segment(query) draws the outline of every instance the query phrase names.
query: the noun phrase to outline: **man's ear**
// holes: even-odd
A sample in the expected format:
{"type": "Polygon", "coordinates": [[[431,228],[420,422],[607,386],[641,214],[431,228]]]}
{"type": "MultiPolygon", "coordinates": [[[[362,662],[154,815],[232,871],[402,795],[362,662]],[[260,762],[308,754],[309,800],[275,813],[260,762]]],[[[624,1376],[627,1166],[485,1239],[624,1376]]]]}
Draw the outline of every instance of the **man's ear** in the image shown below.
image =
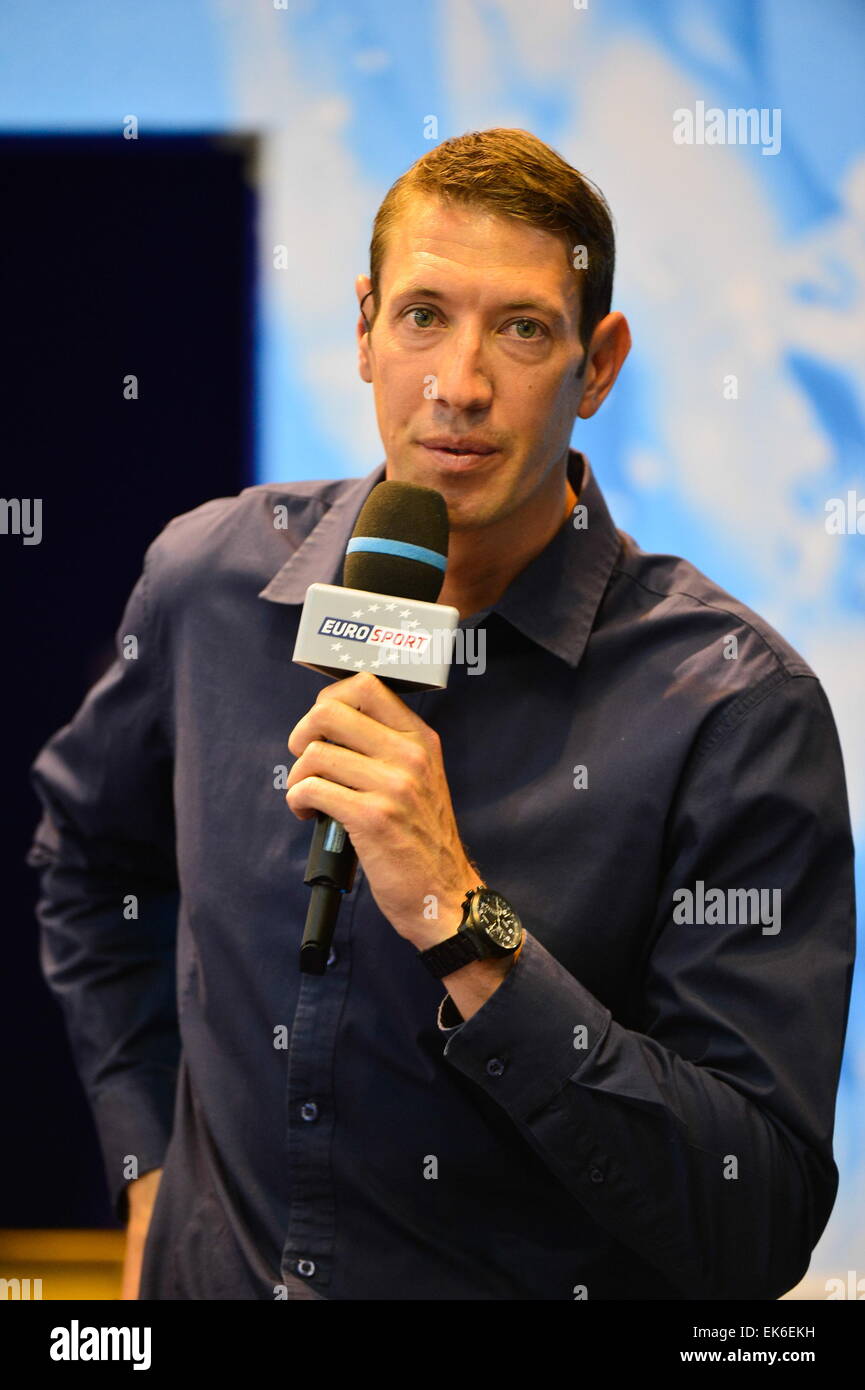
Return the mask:
{"type": "Polygon", "coordinates": [[[357,325],[358,353],[358,368],[361,379],[368,383],[372,383],[372,372],[369,347],[369,338],[367,324],[371,302],[371,298],[364,303],[365,297],[371,293],[372,286],[369,276],[360,273],[355,280],[355,288],[359,306],[359,315],[357,325]]]}
{"type": "Polygon", "coordinates": [[[585,384],[577,414],[581,418],[587,419],[594,415],[611,390],[631,347],[631,337],[627,320],[620,312],[612,312],[597,325],[590,344],[589,357],[585,372],[585,384]]]}

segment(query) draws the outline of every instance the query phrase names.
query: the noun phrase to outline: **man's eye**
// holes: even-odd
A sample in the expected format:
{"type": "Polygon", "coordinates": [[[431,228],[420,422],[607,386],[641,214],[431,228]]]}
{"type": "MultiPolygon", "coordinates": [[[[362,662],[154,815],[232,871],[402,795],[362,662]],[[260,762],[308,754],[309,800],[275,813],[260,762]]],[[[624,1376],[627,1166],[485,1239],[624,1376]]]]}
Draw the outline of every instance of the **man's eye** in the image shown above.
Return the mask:
{"type": "Polygon", "coordinates": [[[522,341],[530,341],[539,340],[544,334],[543,327],[536,321],[528,319],[518,319],[508,326],[518,328],[531,330],[525,334],[521,332],[517,334],[518,338],[522,341]]]}
{"type": "Polygon", "coordinates": [[[411,316],[410,325],[414,327],[425,328],[430,326],[430,320],[434,319],[435,315],[433,310],[427,307],[417,306],[406,311],[406,317],[411,316]],[[419,322],[415,316],[417,315],[429,315],[429,320],[425,322],[419,322]]]}
{"type": "MultiPolygon", "coordinates": [[[[535,320],[527,319],[517,319],[505,327],[517,329],[517,340],[528,342],[540,341],[546,335],[546,331],[542,325],[535,320]]],[[[411,327],[422,329],[430,328],[437,318],[436,313],[432,308],[425,306],[413,306],[404,311],[402,318],[411,327]]]]}

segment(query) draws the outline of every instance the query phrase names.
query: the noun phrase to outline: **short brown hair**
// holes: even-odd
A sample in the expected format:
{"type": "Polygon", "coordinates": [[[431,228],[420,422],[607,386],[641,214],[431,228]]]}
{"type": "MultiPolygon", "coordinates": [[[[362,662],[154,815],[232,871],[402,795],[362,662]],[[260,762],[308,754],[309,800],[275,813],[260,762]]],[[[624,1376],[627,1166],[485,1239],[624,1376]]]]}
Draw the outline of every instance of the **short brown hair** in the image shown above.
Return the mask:
{"type": "Polygon", "coordinates": [[[610,312],[615,260],[615,237],[610,210],[600,190],[539,138],[522,129],[495,128],[467,133],[444,141],[418,159],[390,188],[376,213],[370,246],[370,276],[374,309],[369,319],[373,322],[379,301],[380,274],[389,232],[412,194],[429,194],[454,203],[479,206],[497,214],[516,218],[561,237],[570,262],[574,246],[586,246],[587,267],[574,273],[581,275],[580,339],[586,351],[597,323],[610,312]]]}

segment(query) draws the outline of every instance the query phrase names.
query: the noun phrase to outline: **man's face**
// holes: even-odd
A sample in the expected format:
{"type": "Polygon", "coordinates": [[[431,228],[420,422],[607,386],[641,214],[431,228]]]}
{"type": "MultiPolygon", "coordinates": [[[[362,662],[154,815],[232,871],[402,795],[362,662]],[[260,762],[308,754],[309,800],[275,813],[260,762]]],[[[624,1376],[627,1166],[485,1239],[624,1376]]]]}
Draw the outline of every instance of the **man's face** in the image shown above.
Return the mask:
{"type": "MultiPolygon", "coordinates": [[[[390,233],[380,276],[380,303],[371,334],[358,327],[361,377],[373,384],[378,425],[386,454],[388,479],[435,487],[447,500],[451,528],[481,527],[509,515],[564,465],[575,417],[593,372],[577,377],[584,356],[579,337],[579,281],[561,241],[545,231],[476,207],[449,207],[436,198],[414,197],[390,233]],[[479,451],[460,457],[429,447],[431,441],[479,451]]],[[[367,277],[357,277],[358,299],[371,287],[367,277]]]]}

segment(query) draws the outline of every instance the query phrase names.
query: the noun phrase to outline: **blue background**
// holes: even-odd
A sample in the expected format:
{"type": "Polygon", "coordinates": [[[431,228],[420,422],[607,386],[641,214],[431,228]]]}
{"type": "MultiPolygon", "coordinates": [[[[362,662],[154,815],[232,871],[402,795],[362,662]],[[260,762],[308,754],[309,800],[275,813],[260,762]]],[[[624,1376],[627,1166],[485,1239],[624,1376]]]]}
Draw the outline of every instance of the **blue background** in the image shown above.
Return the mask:
{"type": "MultiPolygon", "coordinates": [[[[566,0],[286,2],[267,0],[5,1],[0,12],[0,129],[7,132],[116,132],[134,114],[142,140],[155,133],[222,131],[260,137],[255,426],[257,480],[362,474],[382,459],[371,394],[356,370],[354,276],[367,268],[371,219],[389,184],[435,140],[496,124],[533,130],[600,186],[612,207],[619,237],[614,306],[629,319],[635,345],[612,394],[595,420],[577,423],[572,442],[589,455],[615,518],[646,549],[682,554],[762,614],[800,650],[824,682],[840,729],[859,856],[858,895],[863,902],[862,851],[865,811],[865,537],[826,533],[826,502],[852,489],[865,498],[865,8],[856,0],[632,0],[610,0],[580,9],[566,0]],[[696,104],[781,110],[781,151],[764,156],[759,145],[675,145],[672,112],[696,104]],[[287,269],[274,269],[275,246],[287,247],[287,269]],[[738,396],[724,398],[727,376],[737,378],[738,396]]],[[[865,1273],[865,1013],[857,969],[837,1116],[838,1202],[798,1296],[825,1297],[825,1279],[865,1273]]]]}

